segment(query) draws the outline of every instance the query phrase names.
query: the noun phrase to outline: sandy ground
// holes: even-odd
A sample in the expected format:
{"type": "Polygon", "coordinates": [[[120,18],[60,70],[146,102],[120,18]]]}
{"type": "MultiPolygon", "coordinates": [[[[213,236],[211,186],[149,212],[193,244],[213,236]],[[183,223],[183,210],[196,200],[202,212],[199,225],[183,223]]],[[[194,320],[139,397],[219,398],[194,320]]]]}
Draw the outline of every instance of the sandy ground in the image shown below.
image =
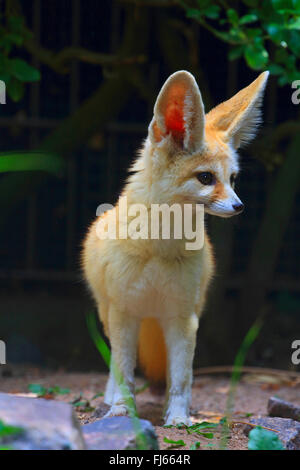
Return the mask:
{"type": "MultiPolygon", "coordinates": [[[[94,373],[68,373],[61,371],[55,373],[33,368],[21,368],[17,370],[9,370],[2,372],[0,379],[0,391],[11,393],[29,393],[28,384],[40,384],[46,387],[58,386],[69,389],[70,393],[62,395],[58,394],[54,398],[59,401],[72,402],[76,401],[82,404],[78,407],[74,406],[79,420],[83,424],[99,419],[107,410],[102,396],[94,397],[104,392],[107,375],[94,373]]],[[[274,395],[300,405],[300,380],[292,381],[287,378],[276,378],[265,375],[245,374],[242,378],[236,390],[232,420],[231,434],[228,443],[228,449],[247,449],[247,440],[242,431],[243,423],[248,421],[250,416],[266,415],[267,402],[269,397],[274,395]]],[[[170,429],[163,428],[162,414],[164,401],[164,394],[153,393],[147,388],[137,394],[137,407],[139,416],[152,422],[158,435],[160,448],[165,450],[171,446],[163,441],[165,437],[176,441],[183,440],[185,445],[179,449],[189,449],[192,444],[199,441],[201,450],[219,449],[221,426],[206,432],[212,432],[215,436],[211,439],[193,434],[188,434],[185,429],[170,429]]],[[[210,421],[208,422],[217,422],[224,416],[229,388],[229,377],[214,375],[202,375],[194,378],[191,413],[193,422],[210,421]]],[[[144,383],[143,379],[137,379],[137,387],[141,387],[144,383]]]]}

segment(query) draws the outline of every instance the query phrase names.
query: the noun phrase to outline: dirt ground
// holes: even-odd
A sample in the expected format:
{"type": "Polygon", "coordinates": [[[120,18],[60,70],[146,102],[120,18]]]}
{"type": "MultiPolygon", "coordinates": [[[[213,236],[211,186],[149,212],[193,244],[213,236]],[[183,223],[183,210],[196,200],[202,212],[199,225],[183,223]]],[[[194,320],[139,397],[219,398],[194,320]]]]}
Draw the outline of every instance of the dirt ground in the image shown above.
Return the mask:
{"type": "MultiPolygon", "coordinates": [[[[45,387],[59,386],[64,389],[69,389],[70,393],[66,394],[55,394],[54,399],[67,402],[73,402],[79,421],[83,424],[99,419],[106,412],[107,407],[103,402],[103,396],[94,396],[103,393],[107,376],[103,374],[91,373],[68,373],[64,371],[59,371],[55,373],[35,368],[2,369],[2,377],[0,376],[0,392],[29,394],[29,384],[39,384],[45,387]]],[[[229,449],[239,450],[247,449],[247,439],[244,435],[242,430],[244,422],[248,422],[250,416],[266,415],[267,402],[270,396],[277,396],[300,405],[300,379],[291,380],[289,375],[276,377],[266,373],[248,373],[243,375],[236,391],[232,419],[231,435],[227,445],[229,449]]],[[[170,448],[170,444],[164,442],[165,437],[174,441],[183,440],[185,444],[180,449],[189,449],[192,444],[199,441],[201,450],[218,449],[220,445],[221,426],[205,431],[214,433],[212,439],[194,434],[188,434],[185,429],[163,428],[162,414],[164,401],[164,395],[152,392],[147,388],[137,393],[137,408],[140,417],[149,420],[155,427],[158,436],[160,449],[170,448]]],[[[229,377],[213,374],[209,375],[201,375],[194,378],[191,413],[193,422],[207,421],[216,423],[224,416],[229,388],[229,377]]],[[[137,378],[137,388],[141,389],[145,383],[143,379],[137,378]]]]}

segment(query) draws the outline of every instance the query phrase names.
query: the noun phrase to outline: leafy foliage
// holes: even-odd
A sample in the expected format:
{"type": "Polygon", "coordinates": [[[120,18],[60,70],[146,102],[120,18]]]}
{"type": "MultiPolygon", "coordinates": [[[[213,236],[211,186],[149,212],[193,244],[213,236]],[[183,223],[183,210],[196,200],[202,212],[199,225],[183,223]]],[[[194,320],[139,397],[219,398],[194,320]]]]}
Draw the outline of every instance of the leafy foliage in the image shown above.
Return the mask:
{"type": "Polygon", "coordinates": [[[164,437],[164,442],[166,443],[173,444],[168,448],[173,448],[182,447],[186,445],[186,443],[182,440],[177,440],[177,441],[170,439],[166,437],[164,437]]]}
{"type": "Polygon", "coordinates": [[[197,441],[195,442],[190,446],[190,450],[195,450],[199,449],[201,444],[199,443],[201,442],[197,441]]]}
{"type": "Polygon", "coordinates": [[[226,449],[228,441],[230,434],[230,425],[233,412],[234,408],[234,403],[237,386],[240,380],[241,374],[241,370],[246,358],[248,352],[250,348],[259,334],[261,330],[263,323],[262,317],[258,317],[257,319],[248,331],[244,338],[235,358],[233,370],[230,382],[230,388],[228,394],[226,406],[226,416],[221,420],[222,426],[222,432],[220,445],[220,449],[226,449]]]}
{"type": "Polygon", "coordinates": [[[231,45],[228,59],[233,60],[243,56],[249,67],[255,70],[262,70],[269,69],[272,74],[278,76],[281,86],[297,79],[299,75],[297,69],[300,56],[300,0],[244,0],[238,2],[239,10],[236,8],[237,2],[232,2],[204,0],[178,1],[178,3],[186,10],[186,16],[195,20],[221,40],[231,45]]]}
{"type": "Polygon", "coordinates": [[[24,83],[29,82],[34,82],[40,80],[40,72],[35,68],[30,65],[24,60],[15,56],[16,49],[22,47],[23,41],[31,35],[25,27],[23,18],[18,16],[8,14],[8,15],[0,15],[0,80],[5,82],[8,94],[13,101],[18,101],[22,99],[25,90],[24,83]]]}
{"type": "Polygon", "coordinates": [[[16,426],[12,426],[8,424],[6,424],[2,421],[0,419],[0,450],[13,450],[12,446],[3,445],[6,441],[15,436],[19,436],[19,435],[24,433],[24,429],[16,426]]]}
{"type": "Polygon", "coordinates": [[[21,435],[24,431],[24,429],[23,428],[9,425],[0,420],[0,451],[7,450],[13,450],[11,446],[2,445],[2,443],[5,443],[8,439],[12,437],[21,435]]]}
{"type": "Polygon", "coordinates": [[[84,398],[81,392],[80,395],[74,399],[71,403],[73,406],[82,412],[88,413],[93,411],[96,409],[91,405],[90,400],[84,398]]]}
{"type": "Polygon", "coordinates": [[[50,387],[45,387],[39,384],[29,384],[28,388],[30,392],[37,394],[40,397],[50,397],[56,395],[60,395],[69,394],[70,390],[69,389],[65,389],[58,386],[50,387]]]}
{"type": "MultiPolygon", "coordinates": [[[[214,423],[205,421],[188,426],[183,423],[180,423],[175,426],[171,425],[164,425],[164,428],[170,428],[183,429],[189,434],[196,434],[203,437],[207,439],[213,439],[215,434],[206,430],[216,428],[222,423],[222,419],[219,423],[214,423]]],[[[200,442],[197,441],[191,445],[190,450],[197,450],[200,446],[200,442]]],[[[166,440],[167,438],[163,441],[173,443],[173,447],[178,445],[174,441],[166,440]]],[[[186,445],[182,444],[180,445],[186,445]]],[[[182,442],[184,441],[179,441],[182,442]]]]}
{"type": "Polygon", "coordinates": [[[250,450],[284,450],[284,447],[282,443],[275,432],[264,429],[258,426],[250,431],[249,435],[248,448],[250,450]]]}
{"type": "Polygon", "coordinates": [[[200,423],[195,423],[194,425],[187,427],[187,433],[190,434],[197,433],[195,434],[200,435],[208,439],[213,439],[214,435],[212,432],[206,432],[207,429],[212,429],[218,427],[219,423],[202,422],[200,423]]]}
{"type": "Polygon", "coordinates": [[[21,434],[23,431],[23,429],[19,427],[8,425],[4,423],[4,422],[0,420],[0,439],[1,439],[17,435],[21,434]]]}
{"type": "Polygon", "coordinates": [[[25,152],[17,151],[19,152],[0,153],[0,173],[6,172],[27,171],[46,171],[54,174],[58,174],[62,171],[63,167],[63,162],[62,158],[56,155],[44,153],[36,152],[25,152]]]}
{"type": "MultiPolygon", "coordinates": [[[[204,422],[196,423],[190,426],[180,423],[174,426],[172,425],[166,425],[162,427],[167,428],[183,429],[189,434],[196,434],[203,437],[207,439],[213,439],[215,435],[211,432],[207,432],[208,429],[212,429],[218,427],[220,423],[214,423],[206,421],[202,421],[204,422]]],[[[164,442],[172,444],[171,448],[180,447],[186,445],[184,441],[180,440],[178,441],[174,441],[165,437],[164,442]]],[[[200,442],[196,441],[190,446],[190,450],[197,450],[200,446],[200,442]]]]}

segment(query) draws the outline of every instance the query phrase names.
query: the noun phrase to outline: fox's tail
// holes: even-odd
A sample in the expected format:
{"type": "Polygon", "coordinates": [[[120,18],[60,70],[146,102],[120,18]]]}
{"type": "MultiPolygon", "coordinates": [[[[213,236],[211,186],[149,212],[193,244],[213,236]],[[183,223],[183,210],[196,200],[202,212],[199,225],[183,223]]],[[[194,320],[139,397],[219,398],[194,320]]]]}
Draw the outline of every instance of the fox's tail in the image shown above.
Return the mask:
{"type": "Polygon", "coordinates": [[[161,328],[157,320],[153,318],[147,318],[142,320],[139,337],[138,355],[139,359],[139,363],[146,377],[152,384],[159,383],[164,383],[166,379],[166,363],[167,357],[164,336],[161,328]]]}

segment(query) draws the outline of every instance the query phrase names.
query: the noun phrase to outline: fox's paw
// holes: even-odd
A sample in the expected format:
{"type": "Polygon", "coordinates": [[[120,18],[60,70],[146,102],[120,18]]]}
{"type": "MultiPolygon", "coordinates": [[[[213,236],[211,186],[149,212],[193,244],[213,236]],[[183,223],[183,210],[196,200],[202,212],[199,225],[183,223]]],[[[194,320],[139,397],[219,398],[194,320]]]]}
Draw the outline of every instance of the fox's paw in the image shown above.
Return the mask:
{"type": "Polygon", "coordinates": [[[192,423],[191,419],[187,416],[179,416],[171,415],[171,414],[165,417],[165,425],[171,426],[175,426],[181,424],[188,426],[191,426],[192,424],[192,423]]]}
{"type": "Polygon", "coordinates": [[[128,414],[128,408],[124,405],[112,405],[110,409],[105,415],[104,418],[116,416],[127,416],[128,414]]]}

